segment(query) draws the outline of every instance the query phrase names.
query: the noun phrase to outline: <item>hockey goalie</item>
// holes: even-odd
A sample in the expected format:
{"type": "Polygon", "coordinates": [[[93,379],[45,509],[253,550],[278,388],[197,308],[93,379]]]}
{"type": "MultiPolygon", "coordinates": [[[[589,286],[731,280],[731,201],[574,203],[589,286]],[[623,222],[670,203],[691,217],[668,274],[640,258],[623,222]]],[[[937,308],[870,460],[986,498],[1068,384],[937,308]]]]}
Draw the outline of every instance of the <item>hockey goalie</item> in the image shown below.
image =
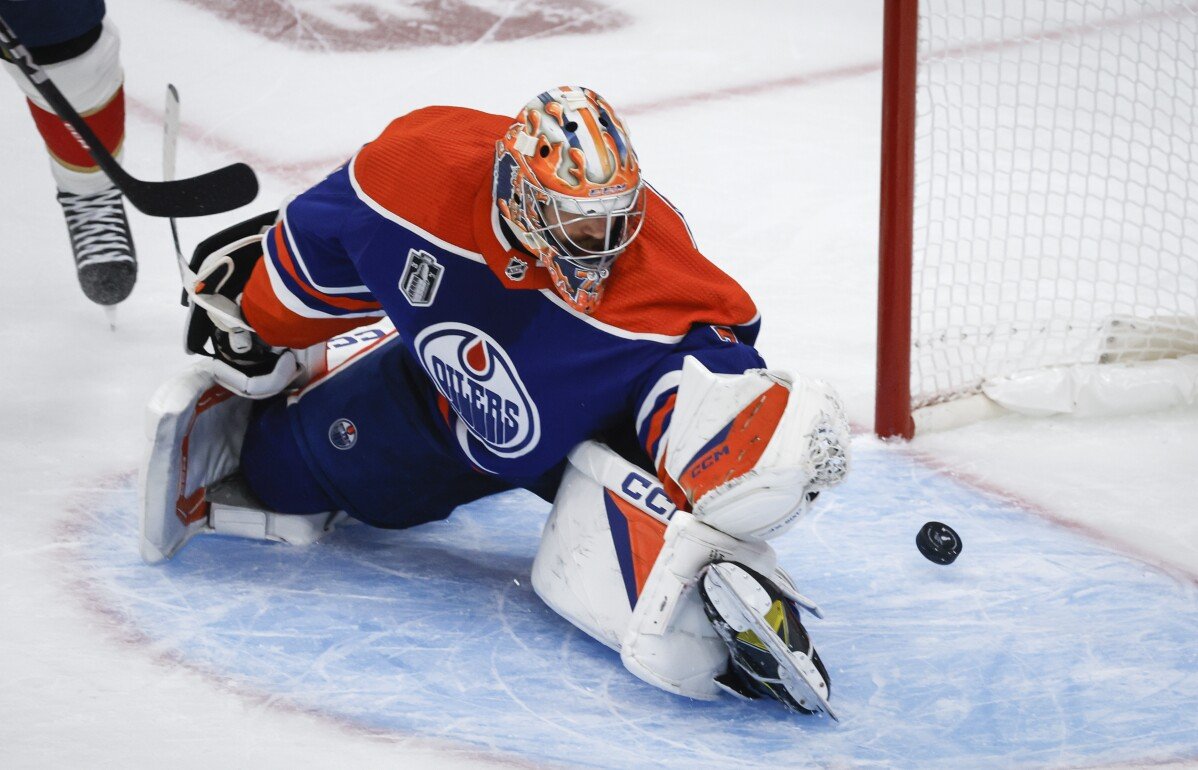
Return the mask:
{"type": "Polygon", "coordinates": [[[539,94],[513,120],[462,108],[430,107],[400,117],[327,178],[275,211],[219,233],[198,245],[190,267],[188,345],[200,362],[159,389],[150,406],[151,445],[143,475],[142,556],[151,563],[168,559],[197,534],[214,532],[304,545],[349,518],[380,528],[405,528],[444,518],[460,505],[510,488],[525,487],[553,503],[531,575],[536,594],[565,619],[618,652],[629,672],[662,689],[696,699],[714,699],[724,693],[777,700],[794,711],[832,714],[829,676],[799,618],[819,612],[781,569],[769,541],[791,527],[824,489],[841,482],[849,466],[848,429],[836,396],[825,383],[768,368],[753,346],[761,320],[745,291],[699,253],[679,212],[644,180],[624,122],[607,102],[588,88],[561,87],[539,94]]]}

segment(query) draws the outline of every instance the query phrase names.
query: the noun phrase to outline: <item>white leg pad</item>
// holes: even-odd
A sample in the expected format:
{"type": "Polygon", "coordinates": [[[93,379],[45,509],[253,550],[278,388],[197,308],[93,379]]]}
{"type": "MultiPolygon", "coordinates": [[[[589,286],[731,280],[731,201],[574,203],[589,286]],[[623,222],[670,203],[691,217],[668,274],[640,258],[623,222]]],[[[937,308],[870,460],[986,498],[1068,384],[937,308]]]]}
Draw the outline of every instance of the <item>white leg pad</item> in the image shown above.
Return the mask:
{"type": "Polygon", "coordinates": [[[573,449],[532,569],[533,589],[551,608],[589,635],[621,653],[622,662],[636,676],[667,691],[698,699],[715,699],[721,692],[714,680],[728,665],[728,650],[704,613],[696,582],[702,568],[716,559],[735,559],[769,575],[775,571],[776,558],[768,543],[742,541],[708,527],[670,503],[658,480],[599,443],[586,442],[573,449]]]}
{"type": "Polygon", "coordinates": [[[237,468],[251,403],[216,385],[211,370],[199,363],[164,383],[155,393],[147,408],[147,437],[150,442],[141,477],[141,555],[147,563],[157,563],[170,558],[194,535],[210,530],[206,492],[208,486],[226,476],[237,468]]]}
{"type": "Polygon", "coordinates": [[[600,443],[587,442],[578,446],[571,454],[532,568],[532,587],[545,603],[587,634],[616,650],[630,619],[638,588],[638,574],[643,581],[655,558],[669,518],[676,511],[654,476],[636,467],[600,443]]]}
{"type": "Polygon", "coordinates": [[[150,446],[142,474],[141,556],[147,563],[165,562],[197,534],[218,534],[281,542],[296,546],[314,543],[349,517],[343,512],[326,512],[304,515],[274,513],[263,509],[238,480],[225,481],[237,469],[252,402],[219,386],[210,361],[205,359],[162,385],[152,398],[147,410],[147,434],[150,446]]]}

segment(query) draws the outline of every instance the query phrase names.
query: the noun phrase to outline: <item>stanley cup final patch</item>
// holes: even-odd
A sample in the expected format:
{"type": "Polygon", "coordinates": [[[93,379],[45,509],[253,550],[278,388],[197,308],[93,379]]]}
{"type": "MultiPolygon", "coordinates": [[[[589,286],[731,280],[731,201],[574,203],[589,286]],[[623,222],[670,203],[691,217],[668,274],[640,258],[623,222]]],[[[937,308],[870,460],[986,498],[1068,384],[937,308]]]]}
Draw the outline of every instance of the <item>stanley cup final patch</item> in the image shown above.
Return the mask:
{"type": "Polygon", "coordinates": [[[433,303],[445,268],[440,265],[432,254],[422,250],[410,249],[404,269],[399,282],[399,288],[409,303],[416,307],[428,307],[433,303]]]}

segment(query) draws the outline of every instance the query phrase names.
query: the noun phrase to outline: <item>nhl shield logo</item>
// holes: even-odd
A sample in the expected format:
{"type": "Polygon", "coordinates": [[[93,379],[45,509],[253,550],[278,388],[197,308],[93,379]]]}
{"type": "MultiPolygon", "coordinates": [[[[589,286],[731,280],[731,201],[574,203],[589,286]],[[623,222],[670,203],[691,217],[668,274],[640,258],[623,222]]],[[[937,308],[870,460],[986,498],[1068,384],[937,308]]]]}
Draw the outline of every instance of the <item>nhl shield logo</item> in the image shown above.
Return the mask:
{"type": "Polygon", "coordinates": [[[428,307],[433,303],[445,268],[438,263],[434,256],[423,250],[409,249],[406,264],[399,282],[399,288],[409,303],[416,307],[428,307]]]}
{"type": "Polygon", "coordinates": [[[527,273],[528,265],[525,261],[514,255],[506,266],[505,273],[512,281],[522,281],[527,273]]]}
{"type": "Polygon", "coordinates": [[[329,429],[328,436],[330,441],[335,448],[341,450],[349,450],[355,445],[358,438],[358,431],[355,425],[351,420],[344,418],[340,418],[332,423],[329,429]]]}

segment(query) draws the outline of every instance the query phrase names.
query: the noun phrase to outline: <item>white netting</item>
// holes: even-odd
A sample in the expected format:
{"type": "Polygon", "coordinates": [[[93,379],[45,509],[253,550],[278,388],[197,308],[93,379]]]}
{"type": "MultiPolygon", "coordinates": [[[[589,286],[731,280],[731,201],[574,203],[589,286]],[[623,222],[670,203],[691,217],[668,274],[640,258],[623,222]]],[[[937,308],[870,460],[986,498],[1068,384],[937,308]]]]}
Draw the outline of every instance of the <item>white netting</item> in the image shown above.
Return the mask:
{"type": "Polygon", "coordinates": [[[990,378],[1044,366],[1165,357],[1198,347],[1198,31],[1198,0],[923,0],[920,16],[920,53],[916,132],[916,175],[911,388],[914,408],[975,392],[990,378]]]}

